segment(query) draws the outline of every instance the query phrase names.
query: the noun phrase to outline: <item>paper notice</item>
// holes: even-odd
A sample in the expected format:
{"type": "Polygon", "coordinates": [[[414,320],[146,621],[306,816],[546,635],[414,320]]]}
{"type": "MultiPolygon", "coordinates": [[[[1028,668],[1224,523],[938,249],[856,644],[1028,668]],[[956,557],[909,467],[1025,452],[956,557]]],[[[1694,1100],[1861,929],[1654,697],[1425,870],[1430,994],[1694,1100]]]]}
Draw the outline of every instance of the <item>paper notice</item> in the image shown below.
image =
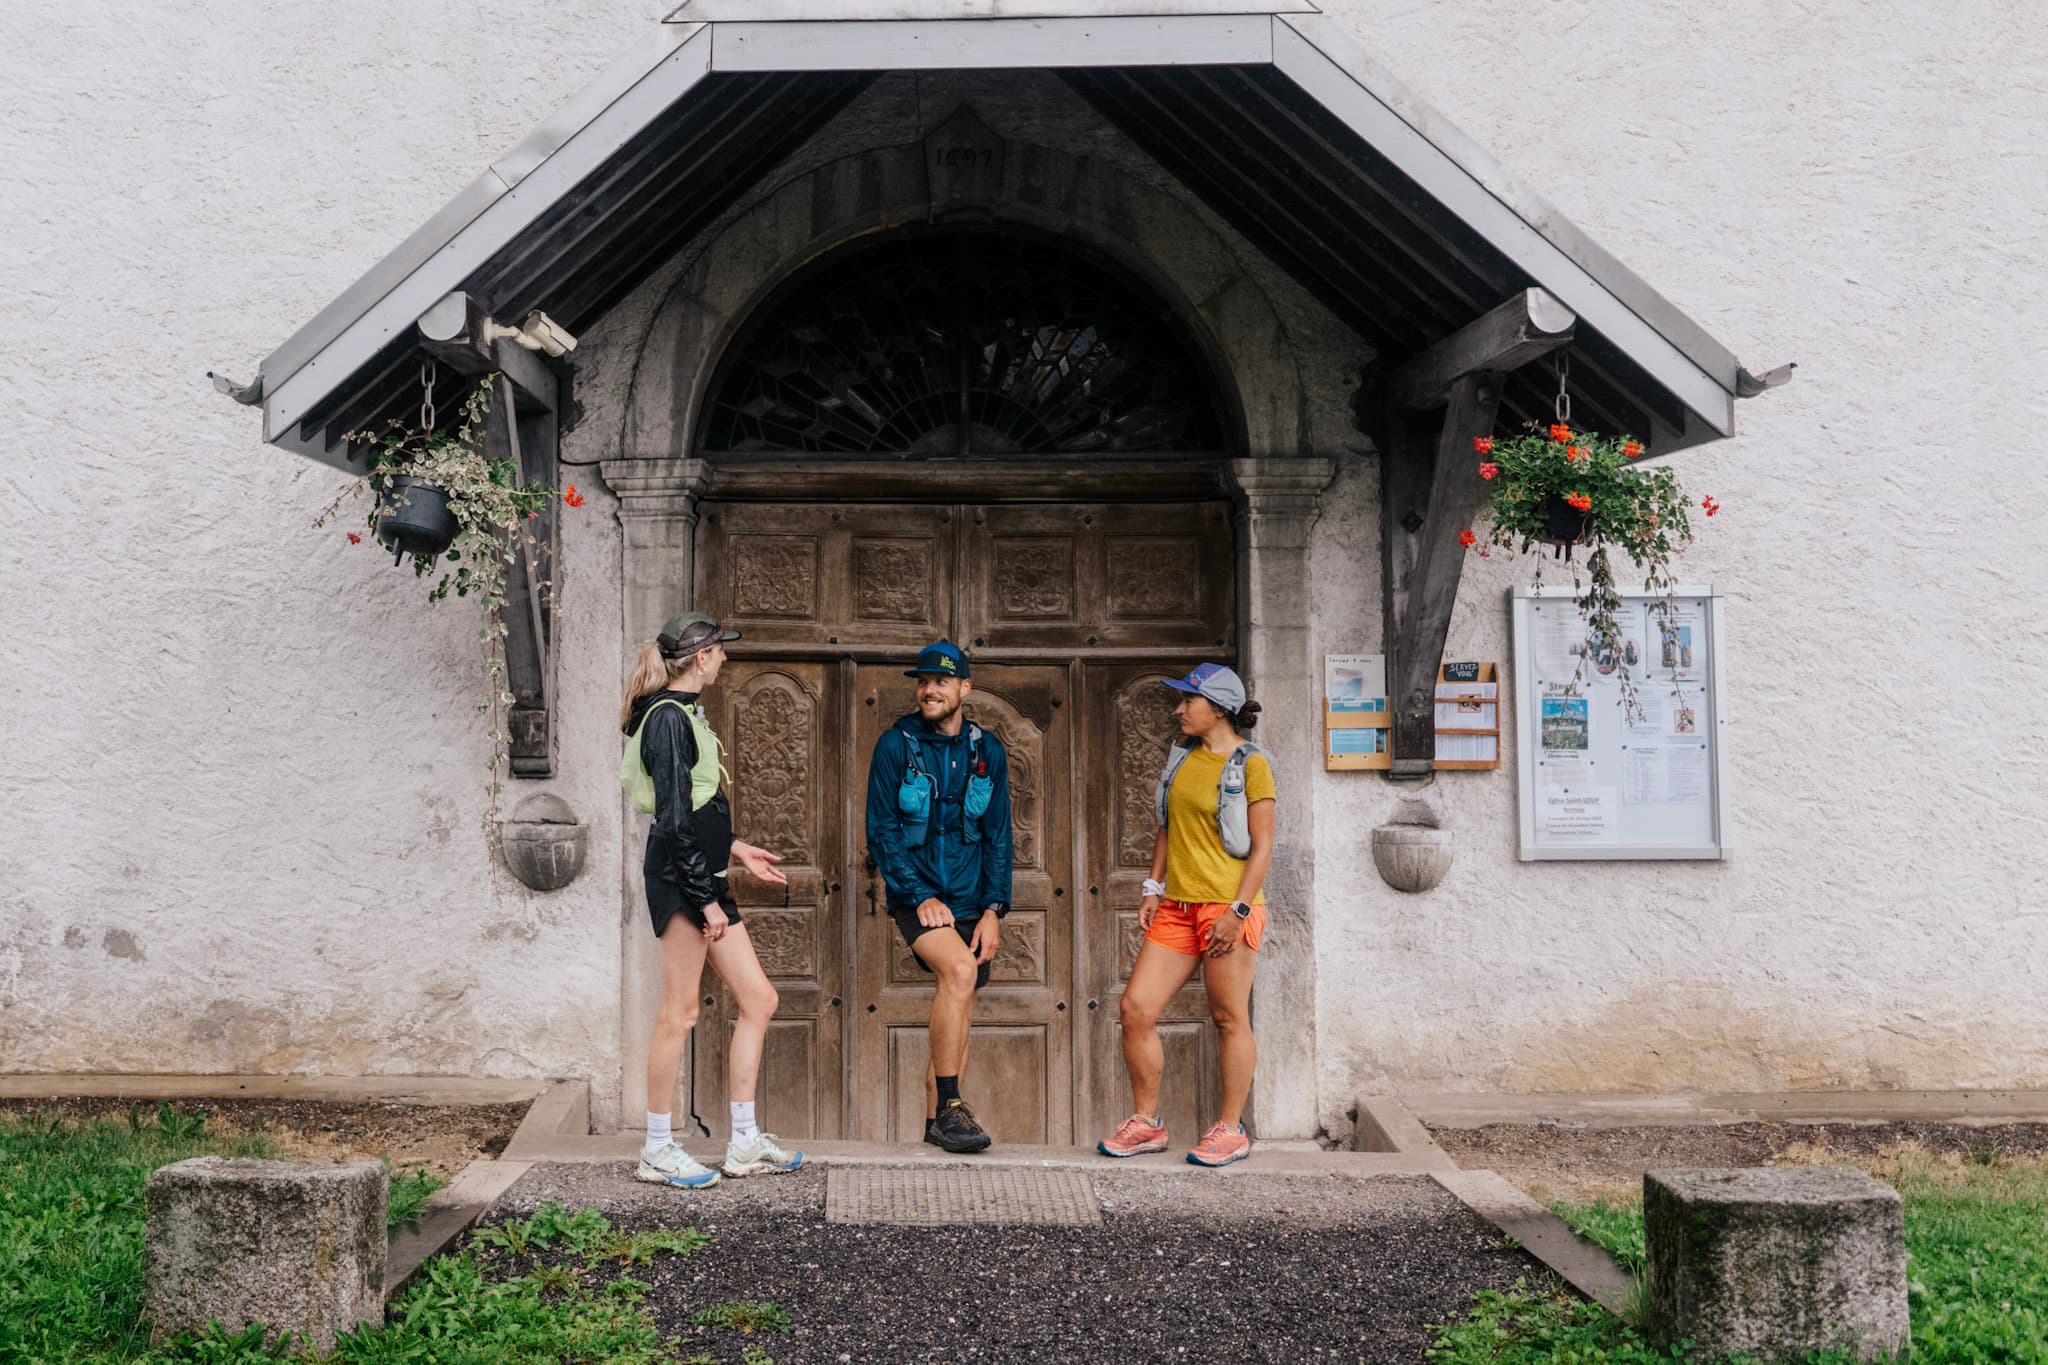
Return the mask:
{"type": "Polygon", "coordinates": [[[1630,805],[1697,803],[1706,800],[1708,795],[1708,769],[1705,746],[1700,743],[1630,747],[1623,754],[1623,800],[1630,805]]]}
{"type": "Polygon", "coordinates": [[[1530,604],[1529,618],[1532,623],[1531,660],[1539,683],[1567,684],[1579,673],[1586,632],[1586,622],[1571,599],[1537,599],[1530,604]]]}
{"type": "Polygon", "coordinates": [[[1558,844],[1594,844],[1611,842],[1616,838],[1618,806],[1614,787],[1566,791],[1547,789],[1537,792],[1536,833],[1538,842],[1558,844]]]}
{"type": "Polygon", "coordinates": [[[1696,681],[1706,677],[1708,644],[1704,604],[1698,599],[1678,599],[1666,611],[1660,599],[1645,604],[1645,643],[1648,677],[1696,681]]]}

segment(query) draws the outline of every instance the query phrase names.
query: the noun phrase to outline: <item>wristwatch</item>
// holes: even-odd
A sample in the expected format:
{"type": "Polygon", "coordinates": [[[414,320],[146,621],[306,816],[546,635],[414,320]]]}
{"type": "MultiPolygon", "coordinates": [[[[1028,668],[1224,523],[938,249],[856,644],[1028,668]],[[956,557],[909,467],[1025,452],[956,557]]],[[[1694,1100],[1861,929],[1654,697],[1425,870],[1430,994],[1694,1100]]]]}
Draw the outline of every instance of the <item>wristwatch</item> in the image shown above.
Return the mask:
{"type": "Polygon", "coordinates": [[[1233,914],[1240,920],[1248,920],[1252,910],[1251,904],[1245,901],[1240,900],[1232,903],[1230,908],[1233,914]]]}

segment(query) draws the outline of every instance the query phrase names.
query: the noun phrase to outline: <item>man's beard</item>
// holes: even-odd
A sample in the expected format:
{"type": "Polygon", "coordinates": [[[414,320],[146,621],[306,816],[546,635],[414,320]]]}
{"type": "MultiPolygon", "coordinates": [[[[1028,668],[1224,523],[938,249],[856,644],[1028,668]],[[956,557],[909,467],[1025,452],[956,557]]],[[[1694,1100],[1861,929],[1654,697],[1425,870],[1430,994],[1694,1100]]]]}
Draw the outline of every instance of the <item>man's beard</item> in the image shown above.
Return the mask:
{"type": "Polygon", "coordinates": [[[964,698],[952,703],[949,707],[934,715],[924,709],[925,705],[921,700],[919,704],[920,711],[928,723],[938,725],[944,725],[958,714],[964,702],[964,698]]]}

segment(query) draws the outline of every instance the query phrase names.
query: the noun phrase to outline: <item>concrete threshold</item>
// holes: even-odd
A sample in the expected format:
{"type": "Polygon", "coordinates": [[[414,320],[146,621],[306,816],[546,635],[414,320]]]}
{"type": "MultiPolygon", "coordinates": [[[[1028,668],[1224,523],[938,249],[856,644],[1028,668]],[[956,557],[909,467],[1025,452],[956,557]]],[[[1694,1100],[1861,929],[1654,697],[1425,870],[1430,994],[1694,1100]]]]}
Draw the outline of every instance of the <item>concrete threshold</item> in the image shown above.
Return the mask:
{"type": "Polygon", "coordinates": [[[1539,1204],[1494,1171],[1487,1170],[1434,1172],[1433,1178],[1477,1216],[1486,1221],[1590,1299],[1617,1315],[1624,1313],[1635,1293],[1635,1280],[1602,1248],[1578,1237],[1560,1217],[1539,1204]]]}
{"type": "Polygon", "coordinates": [[[393,1229],[389,1240],[383,1296],[388,1303],[428,1259],[449,1249],[459,1236],[490,1211],[500,1197],[531,1167],[530,1161],[478,1160],[465,1167],[450,1184],[430,1195],[416,1222],[393,1229]]]}
{"type": "Polygon", "coordinates": [[[2048,1121],[2048,1091],[2008,1090],[1959,1090],[1955,1091],[1722,1093],[1667,1095],[1635,1093],[1403,1094],[1400,1101],[1425,1123],[1440,1127],[1474,1128],[1490,1124],[1560,1124],[1591,1127],[1684,1126],[1766,1121],[1809,1123],[1927,1122],[1977,1124],[2048,1121]]]}
{"type": "MultiPolygon", "coordinates": [[[[989,1151],[970,1155],[949,1154],[926,1144],[817,1140],[786,1140],[786,1145],[803,1150],[807,1161],[823,1166],[909,1167],[956,1166],[990,1166],[1047,1169],[1129,1170],[1162,1173],[1191,1170],[1181,1150],[1123,1159],[1106,1158],[1091,1146],[1049,1146],[996,1143],[989,1151]]],[[[1243,1174],[1310,1174],[1343,1177],[1428,1174],[1451,1167],[1447,1159],[1405,1154],[1263,1148],[1255,1143],[1252,1158],[1212,1173],[1226,1177],[1243,1174]]],[[[642,1134],[629,1130],[614,1134],[574,1136],[564,1134],[546,1142],[521,1143],[517,1159],[530,1162],[619,1163],[637,1160],[642,1134]]],[[[678,1134],[682,1146],[706,1165],[716,1165],[725,1155],[722,1141],[678,1134]]]]}

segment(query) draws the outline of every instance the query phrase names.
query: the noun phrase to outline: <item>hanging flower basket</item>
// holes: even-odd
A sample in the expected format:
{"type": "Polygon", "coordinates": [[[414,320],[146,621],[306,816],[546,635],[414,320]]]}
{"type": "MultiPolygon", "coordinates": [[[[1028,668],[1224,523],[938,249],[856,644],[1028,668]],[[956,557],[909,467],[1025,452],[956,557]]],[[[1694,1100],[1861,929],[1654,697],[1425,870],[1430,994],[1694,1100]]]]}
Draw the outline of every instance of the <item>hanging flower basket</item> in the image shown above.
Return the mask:
{"type": "MultiPolygon", "coordinates": [[[[1615,583],[1609,549],[1617,548],[1645,572],[1644,590],[1671,595],[1675,582],[1672,560],[1693,538],[1687,497],[1670,468],[1639,465],[1645,448],[1631,437],[1611,437],[1576,431],[1561,420],[1543,427],[1532,421],[1524,434],[1506,438],[1480,437],[1475,442],[1479,476],[1490,484],[1486,535],[1464,530],[1459,541],[1482,555],[1529,552],[1540,543],[1569,561],[1574,545],[1591,545],[1585,565],[1589,581],[1575,601],[1588,623],[1586,647],[1580,656],[1618,660],[1625,704],[1635,710],[1634,684],[1627,666],[1630,642],[1623,640],[1615,614],[1623,601],[1615,583]]],[[[1711,495],[1699,504],[1710,518],[1721,509],[1711,495]]],[[[1537,557],[1536,582],[1541,585],[1541,556],[1537,557]]]]}
{"type": "Polygon", "coordinates": [[[431,561],[449,549],[460,530],[446,489],[417,477],[400,474],[377,480],[377,506],[372,518],[376,538],[401,561],[408,554],[431,561]]]}

